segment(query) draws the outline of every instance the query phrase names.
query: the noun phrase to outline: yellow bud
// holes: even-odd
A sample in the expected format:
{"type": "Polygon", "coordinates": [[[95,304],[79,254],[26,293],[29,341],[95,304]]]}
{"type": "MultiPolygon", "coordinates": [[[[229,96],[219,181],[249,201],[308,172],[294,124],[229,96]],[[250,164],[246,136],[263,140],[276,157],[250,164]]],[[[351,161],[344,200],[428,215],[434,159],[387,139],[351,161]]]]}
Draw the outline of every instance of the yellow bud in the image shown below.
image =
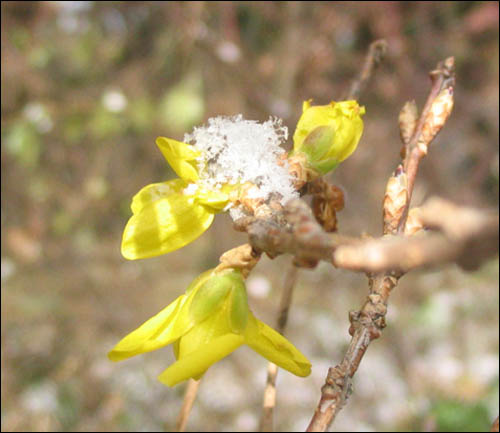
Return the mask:
{"type": "Polygon", "coordinates": [[[303,154],[309,169],[315,172],[319,176],[326,174],[355,151],[363,130],[363,122],[361,117],[365,112],[365,108],[358,105],[357,101],[350,100],[348,101],[335,102],[322,106],[311,106],[309,101],[305,101],[303,105],[303,114],[299,120],[293,137],[294,143],[293,155],[303,154]]]}

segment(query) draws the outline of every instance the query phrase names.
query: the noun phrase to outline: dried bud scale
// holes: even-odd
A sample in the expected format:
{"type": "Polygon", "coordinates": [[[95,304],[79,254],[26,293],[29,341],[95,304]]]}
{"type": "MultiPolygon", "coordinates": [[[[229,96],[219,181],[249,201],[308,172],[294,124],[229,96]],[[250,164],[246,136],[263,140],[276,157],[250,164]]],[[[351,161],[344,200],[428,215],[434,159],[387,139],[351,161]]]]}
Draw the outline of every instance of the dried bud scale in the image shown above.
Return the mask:
{"type": "Polygon", "coordinates": [[[405,225],[404,233],[406,236],[410,236],[420,232],[423,227],[423,223],[421,217],[421,212],[420,208],[416,207],[409,210],[408,216],[405,225]]]}
{"type": "Polygon", "coordinates": [[[453,87],[449,87],[442,90],[441,91],[433,102],[428,113],[427,113],[420,138],[418,144],[419,148],[425,153],[427,152],[427,147],[439,132],[446,122],[452,111],[454,102],[453,93],[453,87]]]}
{"type": "Polygon", "coordinates": [[[399,122],[400,134],[402,141],[405,145],[408,144],[415,130],[416,125],[418,120],[418,111],[417,106],[414,100],[405,103],[403,107],[400,112],[398,120],[399,122]]]}
{"type": "Polygon", "coordinates": [[[391,234],[396,233],[400,219],[403,215],[408,199],[407,177],[401,166],[399,166],[394,175],[388,181],[384,198],[383,205],[384,234],[391,234]]]}
{"type": "Polygon", "coordinates": [[[239,269],[243,276],[246,277],[258,262],[261,255],[255,252],[250,244],[244,244],[223,253],[219,260],[220,264],[215,269],[219,271],[230,268],[235,269],[239,269]]]}
{"type": "Polygon", "coordinates": [[[333,232],[337,230],[337,221],[336,212],[344,208],[344,196],[342,190],[334,185],[331,185],[323,181],[319,190],[314,193],[312,203],[313,213],[316,219],[322,226],[326,232],[333,232]]]}

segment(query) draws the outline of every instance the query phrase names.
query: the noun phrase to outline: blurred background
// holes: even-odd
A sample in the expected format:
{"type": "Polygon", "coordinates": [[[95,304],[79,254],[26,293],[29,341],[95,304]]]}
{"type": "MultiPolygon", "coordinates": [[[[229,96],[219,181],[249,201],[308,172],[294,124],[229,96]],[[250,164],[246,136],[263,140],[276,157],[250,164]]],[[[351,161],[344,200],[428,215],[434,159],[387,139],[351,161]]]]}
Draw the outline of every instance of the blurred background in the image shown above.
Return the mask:
{"type": "MultiPolygon", "coordinates": [[[[212,116],[238,114],[264,122],[271,114],[283,118],[292,135],[305,98],[321,105],[343,97],[361,66],[370,42],[380,37],[388,41],[388,54],[359,101],[366,106],[365,131],[357,151],[329,178],[346,192],[346,207],[339,215],[340,233],[381,235],[381,205],[386,182],[399,160],[400,142],[396,116],[406,100],[415,99],[422,108],[429,89],[428,73],[442,59],[455,55],[457,70],[456,102],[453,114],[422,163],[414,195],[415,206],[434,194],[483,209],[499,206],[498,112],[499,43],[497,2],[27,2],[1,2],[1,282],[1,419],[2,431],[173,431],[186,385],[166,388],[155,377],[174,360],[170,347],[115,364],[105,357],[116,342],[180,295],[195,276],[216,264],[221,253],[246,241],[246,236],[233,230],[229,216],[219,215],[207,234],[181,250],[153,259],[129,262],[120,255],[121,234],[130,214],[131,197],[143,186],[175,177],[153,142],[160,135],[179,139],[212,116]]],[[[486,431],[498,413],[499,375],[498,258],[469,274],[452,265],[404,276],[391,299],[386,332],[370,348],[354,381],[354,393],[334,424],[334,431],[486,431]]],[[[359,308],[367,293],[367,278],[323,264],[316,269],[300,271],[286,335],[313,361],[313,373],[306,379],[279,372],[276,430],[304,431],[315,408],[328,367],[340,361],[348,342],[348,311],[359,308]]],[[[214,366],[205,375],[187,429],[194,431],[250,431],[258,428],[267,362],[245,346],[214,366]]],[[[284,274],[291,257],[263,258],[248,280],[249,301],[256,316],[274,327],[284,274]]]]}

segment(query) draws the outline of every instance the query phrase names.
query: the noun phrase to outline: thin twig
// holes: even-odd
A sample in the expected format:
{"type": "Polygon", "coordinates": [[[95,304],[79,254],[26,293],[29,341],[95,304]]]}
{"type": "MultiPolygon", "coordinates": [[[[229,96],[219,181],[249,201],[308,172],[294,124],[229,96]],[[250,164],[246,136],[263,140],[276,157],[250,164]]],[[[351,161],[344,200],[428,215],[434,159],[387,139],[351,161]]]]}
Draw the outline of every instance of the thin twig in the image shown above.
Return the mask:
{"type": "Polygon", "coordinates": [[[293,294],[294,289],[297,279],[298,275],[298,271],[297,267],[291,264],[286,274],[284,284],[282,295],[280,302],[279,313],[276,329],[279,333],[284,334],[285,329],[287,324],[289,311],[291,305],[293,294]]]}
{"type": "Polygon", "coordinates": [[[399,221],[398,233],[403,234],[414,185],[420,162],[427,154],[429,144],[435,137],[446,121],[451,111],[453,104],[453,90],[455,85],[454,64],[454,58],[450,57],[443,61],[438,63],[437,67],[430,74],[432,82],[432,87],[420,117],[415,128],[414,133],[406,145],[403,167],[407,177],[408,187],[407,185],[408,197],[407,205],[404,214],[399,221]],[[446,100],[444,108],[440,99],[443,91],[449,92],[444,95],[446,100]],[[436,109],[443,110],[444,116],[440,113],[436,113],[436,109]]]}
{"type": "MultiPolygon", "coordinates": [[[[331,235],[326,233],[314,218],[308,206],[299,200],[290,204],[285,210],[285,217],[288,224],[293,227],[293,233],[273,221],[271,228],[268,221],[256,220],[253,225],[249,224],[246,228],[249,235],[250,242],[255,249],[264,251],[272,257],[287,251],[294,253],[294,263],[289,270],[286,277],[280,305],[280,311],[277,324],[278,332],[283,333],[286,325],[294,287],[297,276],[297,266],[314,267],[320,259],[330,260],[338,242],[350,242],[341,238],[336,239],[331,235]],[[281,233],[281,242],[276,242],[277,234],[281,233]],[[311,242],[315,244],[313,248],[307,248],[307,244],[311,242]]],[[[377,40],[371,44],[359,77],[353,83],[346,99],[357,99],[371,76],[373,71],[384,55],[387,47],[386,40],[377,40]]],[[[264,395],[263,411],[260,424],[260,431],[273,431],[273,416],[276,403],[276,380],[278,369],[273,363],[269,363],[266,387],[264,395]]]]}
{"type": "Polygon", "coordinates": [[[186,428],[187,422],[192,408],[197,395],[198,390],[201,380],[189,379],[185,392],[184,397],[183,404],[178,416],[176,427],[176,430],[180,432],[184,432],[186,428]]]}
{"type": "MultiPolygon", "coordinates": [[[[259,427],[259,431],[264,432],[273,432],[273,421],[274,409],[276,405],[276,379],[278,371],[278,367],[273,363],[268,364],[266,387],[264,392],[263,409],[259,427]]],[[[296,283],[298,272],[297,267],[291,264],[286,274],[284,285],[281,297],[278,317],[276,329],[279,333],[284,334],[288,319],[288,315],[292,300],[294,288],[296,283]]]]}
{"type": "MultiPolygon", "coordinates": [[[[385,318],[389,296],[392,290],[397,284],[403,273],[388,271],[369,276],[369,294],[361,309],[350,313],[349,317],[351,325],[349,331],[352,338],[341,364],[329,369],[321,394],[320,400],[309,425],[306,431],[326,431],[344,405],[351,391],[351,382],[370,343],[380,337],[382,330],[386,327],[385,318]]],[[[413,134],[407,145],[403,167],[399,167],[395,174],[389,181],[384,202],[384,233],[389,234],[404,233],[412,192],[420,161],[425,154],[430,143],[444,124],[451,110],[452,105],[453,75],[453,59],[451,58],[438,64],[437,69],[431,73],[432,87],[424,109],[413,134]],[[436,110],[436,104],[443,90],[447,91],[445,97],[451,98],[451,104],[445,100],[444,110],[436,110]],[[404,189],[403,200],[401,200],[401,188],[395,187],[395,183],[404,189]],[[420,154],[413,150],[417,148],[420,154]],[[443,111],[447,112],[442,116],[443,111]]]]}
{"type": "Polygon", "coordinates": [[[371,43],[362,68],[358,77],[352,84],[346,98],[342,99],[358,99],[361,93],[366,86],[375,68],[382,60],[387,50],[387,42],[382,38],[371,43]]]}

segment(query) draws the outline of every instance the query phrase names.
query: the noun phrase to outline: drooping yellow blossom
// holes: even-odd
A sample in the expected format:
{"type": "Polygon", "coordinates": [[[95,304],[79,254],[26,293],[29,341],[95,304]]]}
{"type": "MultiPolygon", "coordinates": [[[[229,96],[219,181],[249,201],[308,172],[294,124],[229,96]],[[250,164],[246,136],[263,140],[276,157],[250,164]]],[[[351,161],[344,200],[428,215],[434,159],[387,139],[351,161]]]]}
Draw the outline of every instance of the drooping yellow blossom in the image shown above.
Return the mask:
{"type": "Polygon", "coordinates": [[[239,270],[230,268],[222,271],[209,270],[202,274],[191,283],[186,292],[155,316],[146,322],[119,342],[108,355],[111,360],[118,361],[172,344],[177,361],[166,369],[158,378],[163,383],[170,387],[190,378],[199,379],[211,365],[227,356],[241,345],[245,344],[270,361],[298,376],[310,375],[311,365],[307,358],[286,339],[267,325],[255,318],[248,307],[246,289],[243,278],[239,270]]]}
{"type": "Polygon", "coordinates": [[[201,155],[191,145],[171,139],[160,137],[155,141],[163,155],[179,177],[173,180],[149,185],[140,190],[133,198],[131,206],[133,214],[126,225],[123,235],[121,250],[124,257],[130,260],[158,256],[178,249],[193,241],[206,231],[213,221],[215,213],[221,212],[229,200],[228,190],[211,190],[197,184],[199,177],[196,160],[201,155]]]}
{"type": "Polygon", "coordinates": [[[357,101],[352,100],[337,102],[332,101],[330,104],[321,106],[311,106],[311,100],[303,102],[303,113],[299,120],[293,137],[294,145],[293,155],[298,156],[302,155],[309,169],[319,176],[323,175],[335,168],[341,162],[353,153],[356,148],[363,131],[363,122],[361,117],[365,112],[365,108],[358,105],[357,101]]]}

